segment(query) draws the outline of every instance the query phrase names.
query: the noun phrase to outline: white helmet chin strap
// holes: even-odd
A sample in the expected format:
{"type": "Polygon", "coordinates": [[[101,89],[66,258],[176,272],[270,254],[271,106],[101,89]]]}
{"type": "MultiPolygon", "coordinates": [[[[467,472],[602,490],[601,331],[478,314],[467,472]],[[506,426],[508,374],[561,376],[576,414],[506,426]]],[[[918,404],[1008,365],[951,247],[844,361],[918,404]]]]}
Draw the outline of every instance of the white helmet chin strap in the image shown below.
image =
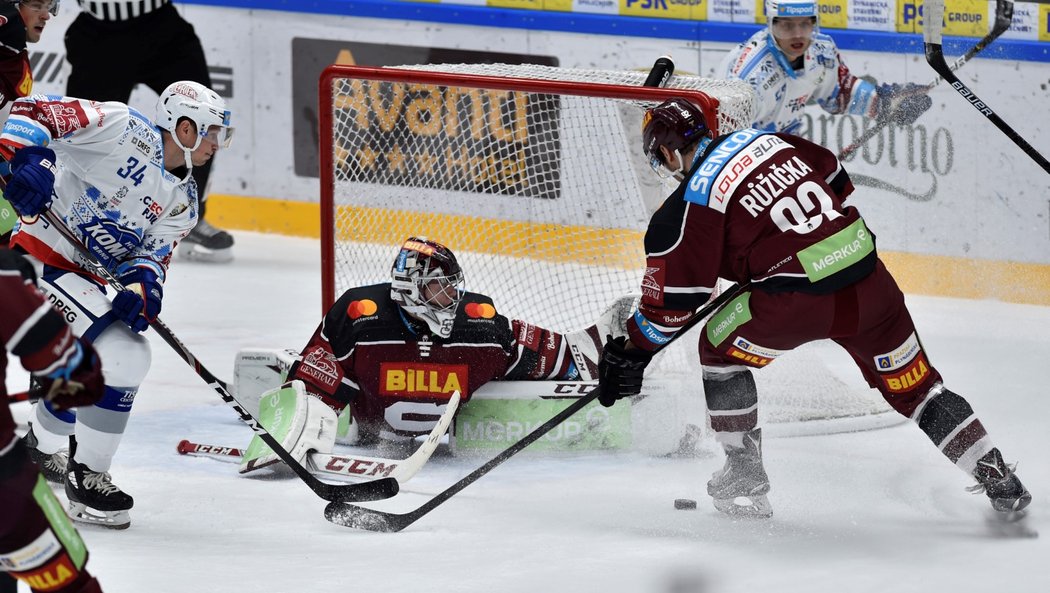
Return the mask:
{"type": "MultiPolygon", "coordinates": [[[[178,185],[184,184],[189,180],[192,175],[193,166],[192,159],[192,152],[200,146],[202,138],[199,134],[196,134],[196,142],[192,148],[188,148],[183,145],[179,139],[177,133],[171,133],[172,137],[176,145],[183,151],[185,163],[187,170],[185,177],[181,179],[178,185]]],[[[198,188],[198,193],[200,192],[200,188],[198,188]]]]}

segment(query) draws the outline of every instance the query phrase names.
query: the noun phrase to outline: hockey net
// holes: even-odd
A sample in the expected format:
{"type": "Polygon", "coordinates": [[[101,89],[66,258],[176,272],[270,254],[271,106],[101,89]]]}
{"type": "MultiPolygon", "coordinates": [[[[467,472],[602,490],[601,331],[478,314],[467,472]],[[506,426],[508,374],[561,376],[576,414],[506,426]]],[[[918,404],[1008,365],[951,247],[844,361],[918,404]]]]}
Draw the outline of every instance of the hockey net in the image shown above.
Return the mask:
{"type": "MultiPolygon", "coordinates": [[[[639,145],[643,109],[673,97],[684,97],[707,107],[710,126],[724,132],[748,126],[755,111],[754,94],[744,82],[675,75],[667,88],[642,87],[647,73],[557,68],[537,65],[455,64],[381,68],[330,66],[320,81],[322,289],[325,310],[348,287],[389,281],[389,271],[398,246],[409,236],[426,236],[448,245],[462,262],[468,289],[491,296],[501,313],[562,332],[589,326],[618,296],[638,292],[645,267],[643,236],[651,213],[670,191],[651,171],[639,145]]],[[[889,408],[862,384],[847,385],[814,353],[802,348],[756,374],[760,384],[760,418],[765,422],[800,424],[804,433],[834,418],[869,418],[889,408]]],[[[697,409],[681,409],[693,421],[704,414],[695,336],[684,336],[653,361],[648,376],[670,379],[676,396],[685,396],[697,409]]]]}

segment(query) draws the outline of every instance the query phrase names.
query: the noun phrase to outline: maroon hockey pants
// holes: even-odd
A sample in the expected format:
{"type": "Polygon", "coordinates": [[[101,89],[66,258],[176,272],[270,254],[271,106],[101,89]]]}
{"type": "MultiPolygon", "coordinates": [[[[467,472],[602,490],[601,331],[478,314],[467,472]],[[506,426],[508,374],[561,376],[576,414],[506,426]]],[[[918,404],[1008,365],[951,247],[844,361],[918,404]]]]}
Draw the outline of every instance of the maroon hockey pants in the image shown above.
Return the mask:
{"type": "Polygon", "coordinates": [[[842,346],[853,358],[871,387],[878,389],[893,408],[905,416],[911,416],[926,394],[941,378],[923,350],[902,293],[891,275],[880,261],[869,276],[833,294],[815,295],[794,292],[771,294],[756,290],[742,295],[724,307],[709,321],[700,343],[701,362],[706,367],[721,367],[743,365],[759,368],[771,363],[780,355],[810,341],[830,339],[842,346]]]}

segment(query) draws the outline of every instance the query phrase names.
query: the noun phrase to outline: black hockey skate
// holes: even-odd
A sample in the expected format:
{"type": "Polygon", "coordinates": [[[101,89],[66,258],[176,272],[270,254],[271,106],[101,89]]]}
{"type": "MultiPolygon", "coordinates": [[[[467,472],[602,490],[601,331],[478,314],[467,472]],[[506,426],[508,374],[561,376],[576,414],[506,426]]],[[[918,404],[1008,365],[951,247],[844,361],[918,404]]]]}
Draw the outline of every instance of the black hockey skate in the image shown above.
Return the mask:
{"type": "Polygon", "coordinates": [[[1005,464],[998,448],[993,448],[977,462],[977,466],[973,474],[978,484],[967,489],[975,493],[984,492],[989,498],[994,510],[1003,513],[1015,513],[1021,511],[1031,503],[1031,495],[1021,482],[1014,471],[1016,466],[1005,464]]]}
{"type": "Polygon", "coordinates": [[[761,429],[757,428],[744,435],[743,447],[724,446],[726,453],[725,466],[714,474],[706,487],[716,509],[731,516],[759,518],[767,518],[772,516],[772,508],[767,496],[770,489],[770,484],[762,463],[761,450],[761,429]]]}
{"type": "Polygon", "coordinates": [[[74,521],[114,529],[127,529],[130,525],[130,516],[128,511],[133,507],[133,498],[125,493],[112,483],[109,472],[95,472],[83,464],[76,462],[74,458],[76,443],[71,437],[71,443],[65,487],[66,494],[69,501],[69,514],[74,521]]]}
{"type": "Polygon", "coordinates": [[[229,233],[214,226],[205,220],[200,219],[192,230],[179,244],[179,251],[181,256],[187,259],[219,263],[224,263],[232,260],[234,240],[229,233]]]}
{"type": "Polygon", "coordinates": [[[66,450],[60,450],[52,454],[44,453],[37,448],[38,440],[33,431],[33,427],[30,423],[28,432],[22,438],[22,442],[25,446],[32,461],[38,465],[42,474],[49,483],[61,484],[65,482],[67,470],[68,454],[66,450]]]}

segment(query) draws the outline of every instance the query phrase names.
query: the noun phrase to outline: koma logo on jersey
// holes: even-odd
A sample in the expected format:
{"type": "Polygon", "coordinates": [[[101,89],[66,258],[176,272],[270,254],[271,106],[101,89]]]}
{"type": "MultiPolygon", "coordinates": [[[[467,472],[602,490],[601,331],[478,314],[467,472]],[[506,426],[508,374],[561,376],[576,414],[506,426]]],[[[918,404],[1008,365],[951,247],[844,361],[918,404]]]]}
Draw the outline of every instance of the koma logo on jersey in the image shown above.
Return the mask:
{"type": "Polygon", "coordinates": [[[87,245],[91,251],[106,261],[114,259],[124,259],[129,252],[131,247],[137,244],[137,237],[132,233],[125,230],[113,221],[96,220],[80,227],[87,245]]]}

